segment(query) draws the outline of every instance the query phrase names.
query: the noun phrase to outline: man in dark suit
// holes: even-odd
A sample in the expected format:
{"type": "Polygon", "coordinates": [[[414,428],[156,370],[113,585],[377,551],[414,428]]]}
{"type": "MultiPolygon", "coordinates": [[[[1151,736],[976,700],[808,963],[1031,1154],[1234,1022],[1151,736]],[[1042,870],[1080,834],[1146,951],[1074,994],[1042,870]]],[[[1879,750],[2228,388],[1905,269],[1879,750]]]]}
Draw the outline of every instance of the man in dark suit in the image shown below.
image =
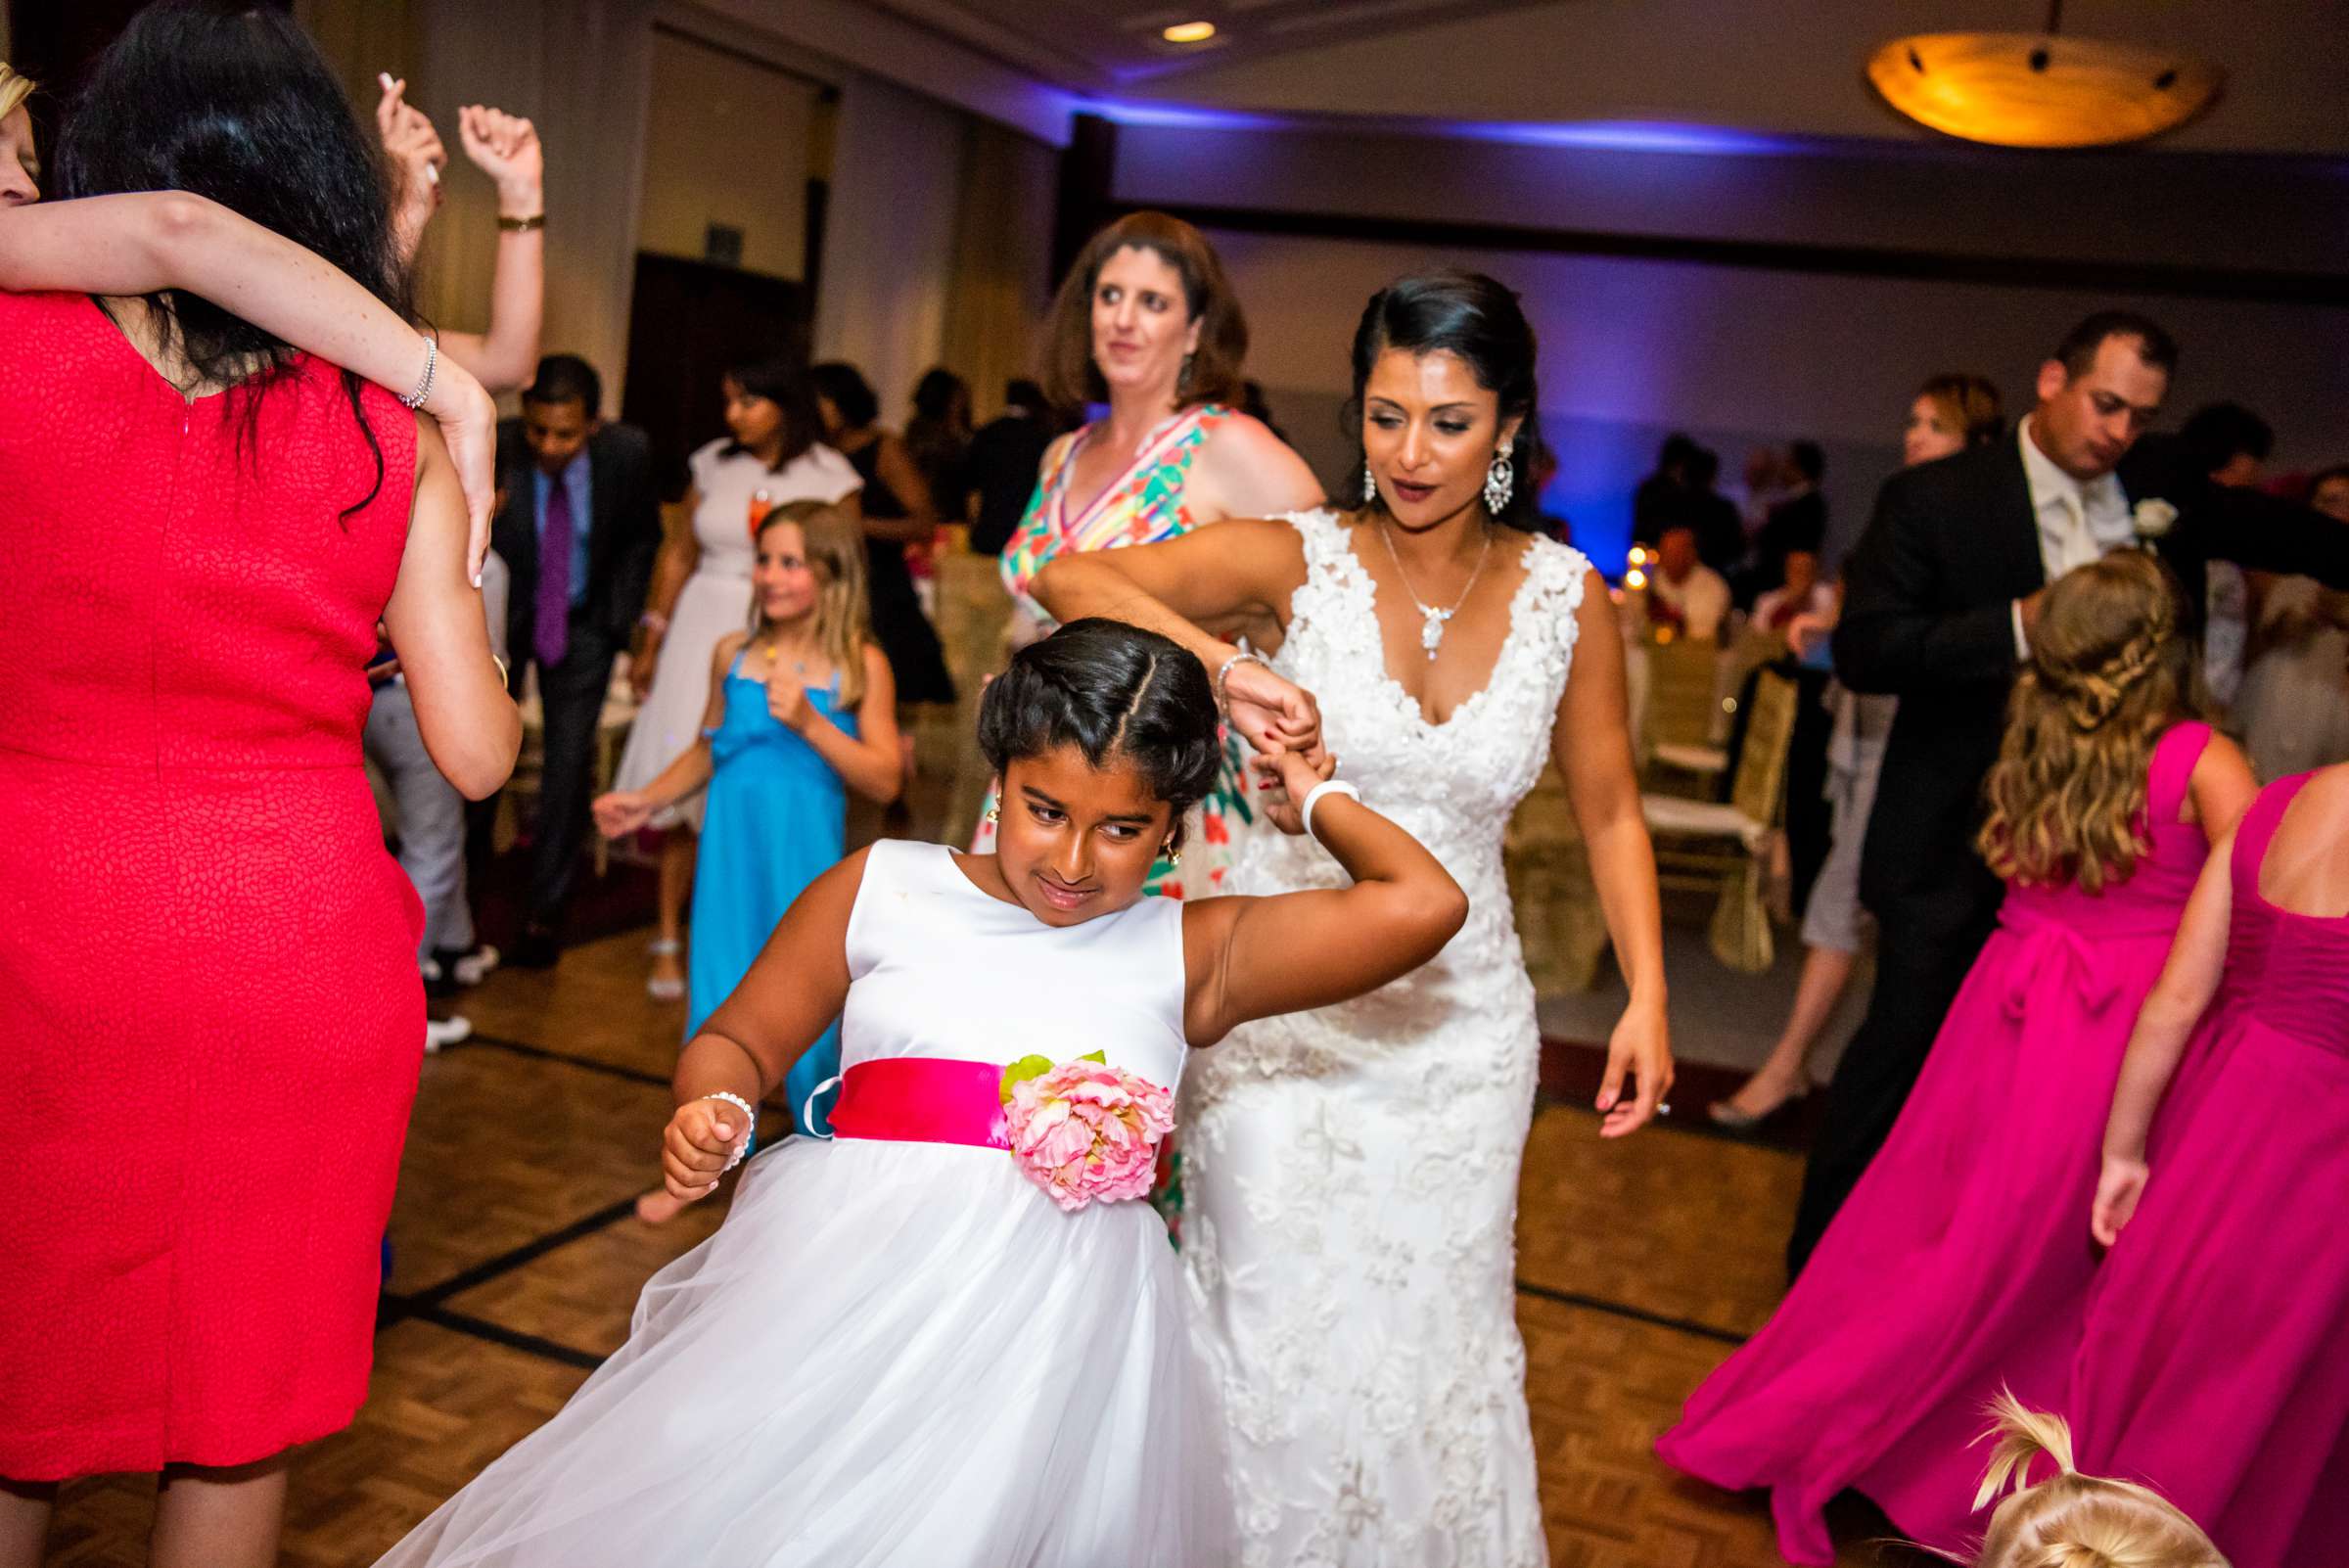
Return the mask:
{"type": "Polygon", "coordinates": [[[560,927],[589,811],[596,732],[615,658],[628,643],[644,603],[662,530],[649,442],[643,431],[600,420],[601,378],[582,358],[559,353],[541,359],[532,385],[523,392],[523,415],[499,426],[498,472],[505,502],[493,524],[493,547],[511,570],[508,623],[514,689],[520,692],[527,664],[536,664],[543,721],[543,762],[526,924],[510,963],[544,968],[558,957],[560,927]]]}
{"type": "Polygon", "coordinates": [[[2172,339],[2151,320],[2108,311],[2083,321],[2040,369],[2037,405],[2009,438],[1901,472],[1882,486],[1870,524],[1848,564],[1846,608],[1833,641],[1837,674],[1855,691],[1902,697],[1864,848],[1861,896],[1879,923],[1877,976],[1867,1014],[1836,1072],[1788,1249],[1796,1272],[1892,1128],[1957,992],[1992,930],[2004,889],[1974,851],[1982,783],[1999,751],[2007,693],[2023,660],[2047,582],[2114,548],[2154,548],[2179,577],[2185,622],[2198,630],[2208,562],[2218,559],[2349,586],[2349,530],[2253,491],[2218,486],[2176,441],[2138,439],[2164,400],[2177,356],[2172,339]]]}

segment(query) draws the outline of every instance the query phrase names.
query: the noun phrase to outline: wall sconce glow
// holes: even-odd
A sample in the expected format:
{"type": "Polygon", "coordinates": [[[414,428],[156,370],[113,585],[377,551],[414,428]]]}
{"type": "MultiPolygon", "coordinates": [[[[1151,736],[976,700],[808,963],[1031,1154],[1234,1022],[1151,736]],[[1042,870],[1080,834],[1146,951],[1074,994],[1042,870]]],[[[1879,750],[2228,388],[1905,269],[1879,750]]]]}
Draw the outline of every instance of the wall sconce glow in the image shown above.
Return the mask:
{"type": "Polygon", "coordinates": [[[1183,23],[1165,27],[1160,35],[1168,44],[1188,45],[1203,43],[1215,37],[1218,31],[1217,23],[1202,20],[1183,23]]]}
{"type": "Polygon", "coordinates": [[[1944,33],[1898,38],[1879,49],[1865,67],[1869,82],[1892,110],[1927,127],[1967,141],[2020,148],[2080,148],[2140,142],[2176,128],[2201,114],[2216,99],[2225,75],[2218,68],[2192,58],[2142,47],[2094,39],[2019,33],[1944,33]]]}

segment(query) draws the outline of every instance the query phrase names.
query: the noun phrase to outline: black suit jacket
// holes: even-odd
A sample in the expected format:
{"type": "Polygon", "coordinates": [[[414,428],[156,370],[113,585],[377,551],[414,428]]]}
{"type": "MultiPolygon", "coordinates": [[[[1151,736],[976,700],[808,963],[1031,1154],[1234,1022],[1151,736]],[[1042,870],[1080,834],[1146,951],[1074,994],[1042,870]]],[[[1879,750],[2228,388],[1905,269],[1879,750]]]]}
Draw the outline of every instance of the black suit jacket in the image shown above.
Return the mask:
{"type": "MultiPolygon", "coordinates": [[[[662,530],[649,439],[633,426],[607,423],[591,437],[587,447],[591,513],[588,530],[588,580],[583,609],[591,624],[617,646],[625,644],[644,604],[662,530]]],[[[492,545],[510,570],[509,644],[518,670],[534,646],[538,559],[533,457],[523,438],[521,420],[509,419],[499,425],[497,469],[506,503],[493,521],[492,545]]]]}
{"type": "MultiPolygon", "coordinates": [[[[1870,522],[1847,568],[1846,606],[1833,645],[1837,673],[1856,691],[1902,697],[1863,852],[1862,900],[1882,918],[1898,918],[1907,937],[1931,941],[1977,929],[1994,914],[2003,890],[1974,850],[1984,778],[1998,756],[2006,699],[2017,669],[2010,605],[2045,586],[2038,527],[2016,438],[1897,473],[1883,484],[1870,522]]],[[[2211,559],[2349,585],[2349,528],[2256,492],[2214,485],[2169,438],[2147,437],[2120,464],[2119,478],[2130,502],[2160,498],[2179,509],[2176,523],[2155,546],[2181,581],[2188,624],[2199,629],[2211,559]]]]}

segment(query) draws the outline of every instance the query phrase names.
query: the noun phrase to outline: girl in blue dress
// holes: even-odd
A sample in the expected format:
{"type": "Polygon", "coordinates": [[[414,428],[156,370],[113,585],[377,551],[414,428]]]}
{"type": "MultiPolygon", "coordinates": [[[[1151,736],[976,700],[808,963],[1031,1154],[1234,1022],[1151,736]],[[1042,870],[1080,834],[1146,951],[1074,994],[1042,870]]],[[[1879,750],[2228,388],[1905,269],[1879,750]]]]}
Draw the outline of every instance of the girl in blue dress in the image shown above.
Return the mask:
{"type": "MultiPolygon", "coordinates": [[[[902,777],[891,668],[868,632],[862,537],[855,525],[827,503],[804,500],[779,507],[759,522],[753,576],[754,625],[718,640],[701,736],[642,790],[607,793],[593,805],[599,830],[614,839],[638,831],[653,814],[708,787],[702,852],[692,901],[687,1039],[741,981],[783,914],[806,888],[844,855],[847,791],[886,804],[898,795],[902,777]]],[[[839,1070],[836,1027],[799,1059],[787,1082],[788,1106],[796,1126],[814,1087],[839,1070]]]]}

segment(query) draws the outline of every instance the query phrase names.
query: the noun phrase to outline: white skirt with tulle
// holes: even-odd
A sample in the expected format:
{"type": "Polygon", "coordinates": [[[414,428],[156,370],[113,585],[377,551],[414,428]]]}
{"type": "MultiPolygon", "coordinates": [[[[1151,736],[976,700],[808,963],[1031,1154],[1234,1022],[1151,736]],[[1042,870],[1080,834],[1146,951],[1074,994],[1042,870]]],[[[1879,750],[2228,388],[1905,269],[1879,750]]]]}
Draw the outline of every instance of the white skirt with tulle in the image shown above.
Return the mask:
{"type": "Polygon", "coordinates": [[[519,1568],[822,1565],[826,1568],[1207,1568],[1236,1560],[1219,1412],[1189,1339],[1176,1258],[1148,1204],[1121,1201],[1064,1214],[997,1150],[936,1144],[791,1139],[751,1163],[722,1228],[645,1286],[628,1341],[548,1424],[505,1454],[382,1559],[390,1568],[472,1564],[519,1568]]]}

